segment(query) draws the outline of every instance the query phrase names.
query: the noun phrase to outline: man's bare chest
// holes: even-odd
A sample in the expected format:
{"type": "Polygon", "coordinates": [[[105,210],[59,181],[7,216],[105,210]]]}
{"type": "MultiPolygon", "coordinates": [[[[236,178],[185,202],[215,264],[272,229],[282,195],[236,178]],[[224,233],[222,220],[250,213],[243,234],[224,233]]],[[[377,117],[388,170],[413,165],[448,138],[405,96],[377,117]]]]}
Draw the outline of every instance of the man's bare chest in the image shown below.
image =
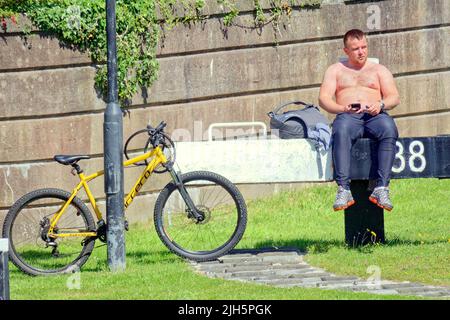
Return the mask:
{"type": "Polygon", "coordinates": [[[356,87],[364,87],[376,90],[380,90],[380,85],[377,73],[374,70],[360,71],[359,72],[351,70],[343,70],[338,73],[337,80],[337,90],[342,90],[347,88],[356,87]]]}

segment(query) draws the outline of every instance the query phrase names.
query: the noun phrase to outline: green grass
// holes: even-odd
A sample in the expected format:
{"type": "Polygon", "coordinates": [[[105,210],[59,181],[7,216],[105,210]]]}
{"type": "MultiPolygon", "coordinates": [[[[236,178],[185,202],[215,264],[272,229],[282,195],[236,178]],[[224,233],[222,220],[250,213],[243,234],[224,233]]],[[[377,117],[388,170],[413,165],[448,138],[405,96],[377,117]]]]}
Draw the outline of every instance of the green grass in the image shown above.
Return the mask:
{"type": "Polygon", "coordinates": [[[133,226],[133,230],[127,233],[127,242],[126,271],[121,273],[110,273],[106,261],[106,246],[97,248],[80,274],[66,275],[50,277],[32,277],[24,275],[12,265],[10,279],[11,299],[103,299],[169,299],[173,300],[184,299],[190,300],[197,299],[270,299],[382,299],[382,296],[373,296],[366,294],[357,294],[338,291],[327,291],[316,289],[311,290],[299,288],[289,289],[284,289],[254,284],[247,284],[219,279],[211,279],[199,274],[195,273],[188,263],[168,252],[160,242],[152,228],[140,226],[133,226]],[[75,288],[79,283],[79,289],[75,288]]]}
{"type": "MultiPolygon", "coordinates": [[[[331,207],[335,193],[335,187],[330,185],[280,193],[270,198],[248,202],[249,219],[246,233],[237,248],[294,247],[308,251],[307,260],[311,264],[340,275],[355,275],[368,279],[371,265],[380,269],[382,280],[412,281],[435,285],[450,285],[450,215],[449,211],[450,197],[450,180],[415,179],[411,180],[394,180],[391,185],[392,199],[395,207],[393,211],[385,214],[386,244],[369,246],[357,249],[345,247],[343,212],[332,212],[331,207]]],[[[49,277],[28,277],[11,265],[11,299],[411,299],[411,297],[373,295],[341,291],[297,288],[278,288],[262,285],[208,278],[193,271],[189,264],[172,254],[160,243],[152,224],[133,226],[126,236],[126,271],[121,273],[110,273],[106,261],[106,246],[97,247],[80,274],[49,277]],[[70,285],[79,284],[79,289],[69,289],[70,285]]]]}
{"type": "Polygon", "coordinates": [[[331,208],[335,194],[336,186],[325,186],[302,191],[286,192],[269,199],[250,203],[251,213],[254,217],[246,233],[247,236],[240,245],[249,247],[284,246],[296,247],[308,251],[307,261],[312,265],[322,267],[331,272],[344,275],[355,275],[365,278],[369,277],[370,266],[377,266],[381,272],[381,279],[418,282],[434,285],[450,285],[450,180],[424,179],[393,180],[391,184],[391,192],[395,210],[385,213],[386,244],[366,246],[358,249],[347,247],[344,242],[344,223],[343,212],[333,212],[331,208]],[[267,228],[261,228],[265,223],[267,228]]]}

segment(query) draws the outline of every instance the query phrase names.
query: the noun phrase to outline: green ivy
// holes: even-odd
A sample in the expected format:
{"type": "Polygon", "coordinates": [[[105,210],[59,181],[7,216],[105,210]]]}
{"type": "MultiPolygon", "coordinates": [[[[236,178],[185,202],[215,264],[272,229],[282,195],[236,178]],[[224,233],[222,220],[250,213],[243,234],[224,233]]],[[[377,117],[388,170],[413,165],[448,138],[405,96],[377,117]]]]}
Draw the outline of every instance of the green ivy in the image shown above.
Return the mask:
{"type": "MultiPolygon", "coordinates": [[[[98,69],[95,78],[95,84],[105,99],[107,90],[107,67],[105,63],[107,59],[106,20],[105,0],[28,0],[20,1],[0,0],[2,5],[8,4],[8,6],[2,6],[4,12],[23,12],[39,29],[56,35],[63,43],[89,53],[98,69]]],[[[154,1],[150,0],[133,1],[117,0],[117,49],[118,71],[118,91],[119,99],[122,105],[127,105],[140,87],[149,87],[157,79],[158,63],[156,56],[156,51],[160,29],[156,13],[154,1]]]]}
{"type": "MultiPolygon", "coordinates": [[[[149,88],[157,78],[159,66],[156,56],[157,47],[161,29],[170,29],[181,23],[193,23],[208,18],[201,13],[209,0],[117,0],[117,39],[118,81],[119,99],[122,106],[127,106],[140,88],[149,88]]],[[[8,24],[6,17],[14,24],[19,17],[18,13],[25,14],[39,30],[56,35],[63,43],[88,53],[98,69],[95,78],[96,87],[105,99],[107,90],[107,79],[106,56],[107,52],[105,0],[0,0],[0,15],[1,27],[5,32],[8,24]]],[[[270,0],[271,8],[265,12],[259,0],[253,0],[255,19],[249,22],[246,28],[260,28],[270,23],[277,29],[279,19],[284,15],[289,16],[293,7],[312,6],[320,5],[321,0],[270,0]]],[[[234,19],[240,14],[235,0],[215,0],[226,12],[222,19],[225,26],[244,26],[234,24],[234,19]]]]}

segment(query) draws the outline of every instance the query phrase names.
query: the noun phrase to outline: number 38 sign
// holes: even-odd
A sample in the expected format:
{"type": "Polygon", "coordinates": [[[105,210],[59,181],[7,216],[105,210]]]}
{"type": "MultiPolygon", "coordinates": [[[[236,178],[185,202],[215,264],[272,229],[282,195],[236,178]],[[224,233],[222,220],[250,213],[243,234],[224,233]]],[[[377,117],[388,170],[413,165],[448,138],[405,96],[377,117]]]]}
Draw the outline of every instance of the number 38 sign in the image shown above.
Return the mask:
{"type": "Polygon", "coordinates": [[[430,177],[441,178],[450,178],[450,135],[443,135],[443,136],[412,138],[399,138],[396,144],[396,153],[394,163],[392,169],[392,178],[426,178],[430,177]]]}
{"type": "MultiPolygon", "coordinates": [[[[450,177],[450,136],[437,136],[433,137],[399,138],[396,144],[396,149],[394,162],[392,168],[392,178],[446,178],[450,177]]],[[[377,163],[377,147],[375,141],[366,138],[358,140],[352,150],[352,163],[356,165],[351,165],[351,179],[367,179],[376,177],[377,163]]]]}
{"type": "Polygon", "coordinates": [[[433,154],[430,147],[432,147],[427,138],[404,138],[398,140],[396,143],[396,151],[394,163],[392,170],[393,176],[400,177],[400,176],[411,177],[417,176],[418,177],[426,177],[432,175],[430,164],[433,163],[433,154]]]}

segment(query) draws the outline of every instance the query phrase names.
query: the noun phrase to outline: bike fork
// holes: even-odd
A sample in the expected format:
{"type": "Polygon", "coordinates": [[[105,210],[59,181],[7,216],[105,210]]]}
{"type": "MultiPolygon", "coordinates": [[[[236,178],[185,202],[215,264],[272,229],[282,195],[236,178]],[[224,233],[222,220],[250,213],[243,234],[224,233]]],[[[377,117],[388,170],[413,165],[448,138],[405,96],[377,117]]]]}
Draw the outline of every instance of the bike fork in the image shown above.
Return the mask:
{"type": "Polygon", "coordinates": [[[189,211],[192,215],[197,221],[197,222],[201,222],[205,219],[205,215],[198,211],[198,210],[191,198],[184,185],[179,174],[172,168],[174,167],[169,167],[168,170],[171,176],[173,181],[178,189],[183,199],[187,206],[189,211]]]}

